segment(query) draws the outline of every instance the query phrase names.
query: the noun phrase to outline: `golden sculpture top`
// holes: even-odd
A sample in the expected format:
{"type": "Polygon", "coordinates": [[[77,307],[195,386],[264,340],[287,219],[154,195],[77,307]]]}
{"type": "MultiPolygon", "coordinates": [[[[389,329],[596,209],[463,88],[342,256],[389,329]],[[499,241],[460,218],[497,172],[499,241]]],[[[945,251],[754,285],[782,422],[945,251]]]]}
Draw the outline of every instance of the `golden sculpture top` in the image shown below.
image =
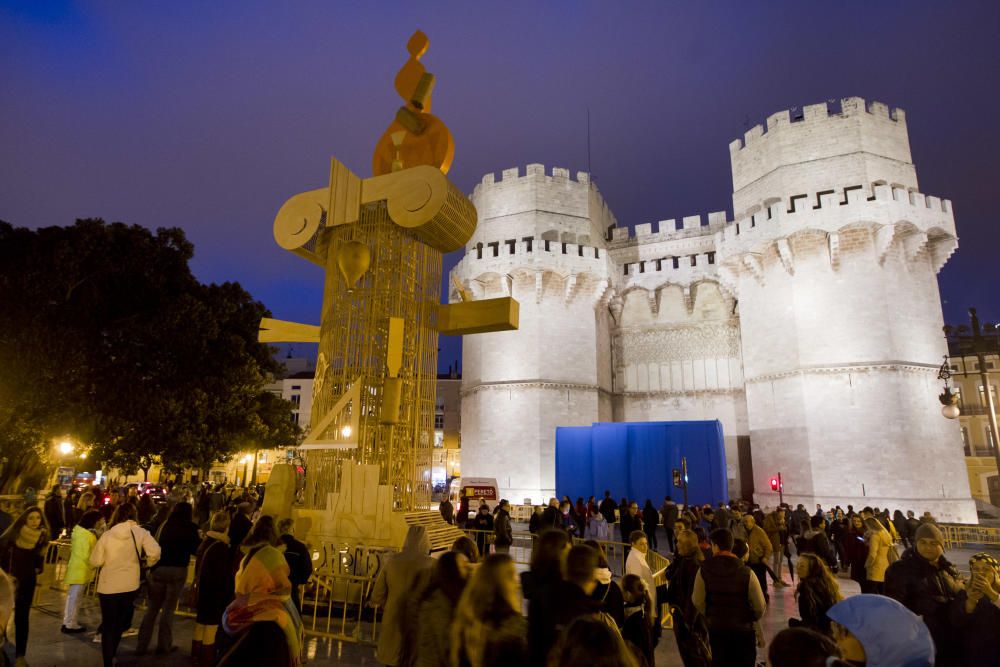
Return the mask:
{"type": "Polygon", "coordinates": [[[377,142],[374,153],[372,167],[374,176],[384,175],[405,168],[423,165],[433,166],[446,175],[454,158],[454,140],[446,125],[430,112],[435,77],[419,62],[429,45],[429,38],[418,29],[406,44],[410,57],[397,74],[394,82],[396,90],[405,103],[397,112],[395,118],[377,142]]]}

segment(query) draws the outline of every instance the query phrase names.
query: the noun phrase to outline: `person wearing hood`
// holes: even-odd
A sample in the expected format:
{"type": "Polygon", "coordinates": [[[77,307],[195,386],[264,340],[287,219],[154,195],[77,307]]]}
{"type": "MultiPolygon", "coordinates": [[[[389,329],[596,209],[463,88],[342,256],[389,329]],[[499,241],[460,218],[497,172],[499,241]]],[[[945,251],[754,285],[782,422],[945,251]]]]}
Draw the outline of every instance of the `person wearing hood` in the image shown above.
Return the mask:
{"type": "Polygon", "coordinates": [[[28,638],[30,612],[37,582],[37,575],[43,571],[45,553],[49,538],[49,534],[42,511],[35,505],[27,509],[10,525],[0,538],[0,562],[4,571],[14,579],[16,588],[14,602],[15,644],[15,664],[19,667],[26,664],[25,658],[28,638]]]}
{"type": "Polygon", "coordinates": [[[513,541],[512,527],[509,513],[510,505],[506,499],[502,499],[498,505],[496,514],[494,520],[494,530],[495,534],[494,543],[495,553],[508,553],[513,541]]]}
{"type": "Polygon", "coordinates": [[[920,618],[894,599],[880,595],[862,594],[847,598],[832,606],[826,614],[832,622],[833,637],[841,652],[842,657],[849,665],[869,667],[933,667],[935,663],[935,647],[929,631],[920,618]]]}
{"type": "Polygon", "coordinates": [[[289,577],[290,569],[283,553],[283,545],[277,533],[274,518],[269,515],[261,515],[243,542],[245,553],[235,578],[235,597],[223,613],[222,624],[226,632],[236,640],[236,645],[223,659],[224,664],[274,664],[298,667],[301,659],[302,635],[302,624],[300,616],[291,599],[292,582],[289,577]]]}
{"type": "Polygon", "coordinates": [[[104,519],[98,510],[89,510],[82,515],[74,526],[71,538],[71,554],[66,570],[64,582],[69,588],[64,610],[63,622],[61,632],[68,634],[75,634],[85,632],[87,628],[78,623],[79,604],[85,588],[93,578],[94,569],[90,564],[90,556],[99,534],[104,531],[104,519]]]}
{"type": "Polygon", "coordinates": [[[380,632],[375,657],[382,663],[393,667],[399,664],[403,648],[404,624],[413,620],[404,618],[404,611],[408,596],[412,595],[415,584],[423,572],[434,565],[434,560],[429,556],[430,542],[425,526],[409,526],[401,552],[395,555],[387,561],[379,573],[375,583],[371,599],[373,604],[383,607],[382,626],[380,632]]]}
{"type": "Polygon", "coordinates": [[[693,531],[685,530],[677,535],[675,558],[667,568],[668,583],[666,601],[670,604],[673,618],[673,627],[675,638],[683,663],[687,667],[706,667],[711,664],[708,646],[708,631],[704,617],[693,604],[692,598],[694,583],[705,557],[700,547],[697,535],[693,531]]]}
{"type": "Polygon", "coordinates": [[[704,562],[696,576],[692,593],[692,604],[706,617],[713,664],[724,665],[728,667],[753,667],[756,660],[756,637],[755,624],[763,615],[766,610],[764,595],[758,578],[733,551],[733,537],[730,531],[719,528],[711,534],[713,557],[704,562]]]}
{"type": "Polygon", "coordinates": [[[196,553],[195,570],[195,580],[197,584],[196,619],[191,650],[193,661],[197,667],[212,667],[215,659],[215,639],[224,611],[234,597],[234,578],[232,574],[232,563],[228,531],[231,517],[225,510],[218,510],[210,517],[208,530],[196,553]]]}
{"type": "Polygon", "coordinates": [[[949,609],[965,585],[957,570],[944,556],[944,538],[937,526],[931,523],[921,524],[915,534],[915,546],[907,550],[900,559],[887,568],[885,575],[885,594],[901,603],[911,611],[921,617],[929,630],[937,651],[936,665],[942,667],[959,664],[957,658],[958,649],[949,617],[949,609]]]}
{"type": "Polygon", "coordinates": [[[971,579],[965,590],[959,592],[950,609],[951,623],[957,636],[956,641],[959,647],[960,664],[981,666],[1000,665],[1000,598],[1000,561],[990,554],[981,552],[973,555],[969,562],[971,579]]]}
{"type": "Polygon", "coordinates": [[[186,502],[179,502],[173,506],[170,514],[158,532],[157,541],[161,549],[161,555],[155,567],[151,569],[148,577],[149,585],[149,597],[147,609],[140,626],[136,654],[140,656],[147,652],[158,616],[159,622],[156,653],[160,655],[174,651],[177,647],[173,645],[173,618],[181,590],[185,583],[191,558],[195,555],[201,541],[198,529],[194,522],[192,506],[186,502]]]}
{"type": "Polygon", "coordinates": [[[136,523],[137,514],[135,504],[123,503],[116,509],[112,519],[112,527],[97,540],[90,555],[90,566],[101,568],[98,578],[97,591],[100,603],[102,623],[101,636],[103,663],[105,667],[112,667],[123,632],[130,626],[134,610],[134,603],[140,584],[141,561],[144,554],[148,566],[156,563],[162,550],[153,537],[136,523]]]}

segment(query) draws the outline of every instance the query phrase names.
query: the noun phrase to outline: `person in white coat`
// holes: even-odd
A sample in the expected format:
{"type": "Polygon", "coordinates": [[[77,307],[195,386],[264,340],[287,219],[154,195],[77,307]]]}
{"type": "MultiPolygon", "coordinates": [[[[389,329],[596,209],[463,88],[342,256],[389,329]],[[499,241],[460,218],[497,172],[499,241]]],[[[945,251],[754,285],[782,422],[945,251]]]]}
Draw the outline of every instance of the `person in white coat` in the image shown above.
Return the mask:
{"type": "Polygon", "coordinates": [[[117,508],[112,518],[112,527],[103,534],[94,546],[90,556],[90,565],[101,568],[98,578],[97,588],[102,616],[101,640],[104,667],[111,667],[123,633],[130,625],[134,611],[134,603],[140,584],[140,560],[145,555],[147,565],[153,565],[160,556],[160,547],[150,533],[136,523],[136,508],[132,503],[126,503],[117,508]]]}
{"type": "Polygon", "coordinates": [[[659,604],[655,577],[662,575],[666,571],[666,567],[654,573],[647,562],[646,557],[649,547],[647,535],[641,530],[634,530],[630,536],[631,549],[626,561],[625,574],[633,574],[638,576],[644,583],[654,604],[655,614],[658,618],[659,604]]]}

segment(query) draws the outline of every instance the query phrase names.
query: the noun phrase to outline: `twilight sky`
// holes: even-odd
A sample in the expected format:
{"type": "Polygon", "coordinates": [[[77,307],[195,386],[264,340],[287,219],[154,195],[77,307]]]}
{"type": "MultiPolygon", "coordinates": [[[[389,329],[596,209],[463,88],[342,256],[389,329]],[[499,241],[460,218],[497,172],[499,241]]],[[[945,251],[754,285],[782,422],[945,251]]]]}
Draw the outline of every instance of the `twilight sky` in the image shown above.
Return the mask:
{"type": "MultiPolygon", "coordinates": [[[[319,269],[277,248],[272,238],[273,215],[288,196],[326,184],[331,154],[362,176],[370,175],[371,150],[400,105],[391,81],[406,58],[405,41],[418,26],[432,39],[423,63],[438,77],[433,108],[455,135],[457,150],[450,178],[468,193],[486,172],[537,162],[587,171],[586,117],[590,107],[593,177],[620,222],[629,225],[726,209],[732,214],[728,143],[774,111],[854,95],[905,108],[921,191],[953,199],[961,246],[940,275],[946,321],[963,322],[967,305],[978,305],[985,320],[1000,320],[997,212],[1000,98],[1000,2],[701,2],[389,3],[216,1],[212,2],[60,2],[0,0],[0,219],[28,227],[70,224],[81,216],[150,226],[181,226],[195,244],[194,272],[204,281],[237,280],[281,318],[318,324],[323,276],[319,269]]],[[[458,339],[444,338],[440,362],[442,369],[461,356],[458,339]]],[[[459,258],[446,257],[446,271],[459,258]]]]}

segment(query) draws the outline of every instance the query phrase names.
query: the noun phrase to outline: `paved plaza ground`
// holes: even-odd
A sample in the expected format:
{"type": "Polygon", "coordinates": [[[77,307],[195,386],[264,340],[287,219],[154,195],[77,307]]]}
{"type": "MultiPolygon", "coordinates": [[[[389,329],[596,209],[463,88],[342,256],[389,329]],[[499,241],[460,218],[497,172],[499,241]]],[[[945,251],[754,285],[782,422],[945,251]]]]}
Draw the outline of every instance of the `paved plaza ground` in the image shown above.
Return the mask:
{"type": "MultiPolygon", "coordinates": [[[[65,594],[55,590],[43,590],[31,616],[31,627],[27,660],[31,667],[77,666],[88,667],[101,665],[100,645],[92,642],[92,632],[76,635],[61,634],[60,630],[65,594]]],[[[194,621],[191,617],[179,616],[175,619],[174,636],[178,651],[166,656],[147,655],[141,657],[135,656],[136,636],[124,638],[118,656],[121,666],[177,667],[190,664],[189,650],[194,621]]],[[[372,646],[307,638],[307,665],[378,666],[372,646]]],[[[788,617],[798,616],[792,587],[779,590],[770,589],[771,601],[763,625],[765,635],[768,640],[787,625],[788,617]]],[[[663,638],[656,650],[657,667],[682,667],[671,632],[664,631],[663,638]]],[[[100,613],[96,598],[86,598],[81,607],[81,623],[95,630],[100,621],[100,613]]],[[[968,558],[976,550],[952,550],[945,556],[966,572],[968,558]]],[[[851,579],[839,578],[844,596],[859,594],[858,586],[851,579]]],[[[132,626],[137,628],[143,612],[138,609],[132,626]]],[[[7,649],[13,663],[13,646],[8,644],[7,649]]]]}

